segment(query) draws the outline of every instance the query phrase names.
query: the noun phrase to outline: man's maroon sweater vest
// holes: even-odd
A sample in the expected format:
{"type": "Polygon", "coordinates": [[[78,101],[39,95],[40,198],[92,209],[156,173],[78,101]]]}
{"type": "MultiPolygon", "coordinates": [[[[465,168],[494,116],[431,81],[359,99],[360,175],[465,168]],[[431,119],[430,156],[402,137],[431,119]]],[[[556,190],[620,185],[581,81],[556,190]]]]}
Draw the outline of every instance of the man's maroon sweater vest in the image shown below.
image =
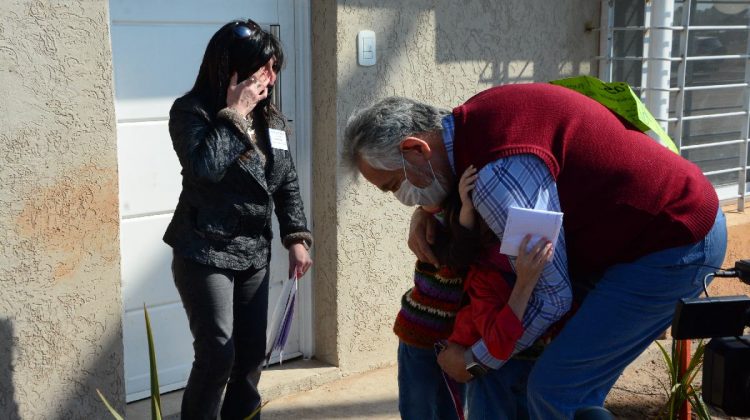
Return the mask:
{"type": "Polygon", "coordinates": [[[708,233],[714,222],[718,207],[718,198],[713,187],[697,166],[667,149],[619,118],[600,103],[569,89],[548,84],[519,84],[496,87],[481,92],[453,110],[455,125],[454,155],[457,174],[461,174],[471,164],[478,168],[500,158],[521,154],[533,154],[545,162],[556,182],[562,209],[569,268],[571,277],[596,275],[613,264],[632,261],[647,254],[672,247],[695,243],[708,233]]]}

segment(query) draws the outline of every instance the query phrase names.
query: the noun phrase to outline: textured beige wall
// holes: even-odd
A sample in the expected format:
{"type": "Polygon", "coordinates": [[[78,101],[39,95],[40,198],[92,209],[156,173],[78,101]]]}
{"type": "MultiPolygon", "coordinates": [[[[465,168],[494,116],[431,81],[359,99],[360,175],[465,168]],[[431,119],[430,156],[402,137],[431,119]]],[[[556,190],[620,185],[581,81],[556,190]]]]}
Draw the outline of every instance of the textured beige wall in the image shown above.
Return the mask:
{"type": "Polygon", "coordinates": [[[338,317],[337,279],[339,249],[337,243],[338,228],[337,223],[337,158],[336,151],[338,127],[337,129],[337,47],[336,0],[319,0],[311,1],[312,39],[312,120],[313,124],[312,205],[313,234],[315,238],[314,258],[315,262],[313,287],[315,352],[316,358],[338,366],[338,317]]]}
{"type": "Polygon", "coordinates": [[[76,2],[3,0],[0,5],[0,177],[3,186],[0,192],[0,419],[100,419],[108,417],[94,390],[100,388],[120,409],[124,402],[118,226],[118,190],[112,74],[107,1],[93,0],[76,2]]]}
{"type": "Polygon", "coordinates": [[[414,259],[405,244],[409,210],[363,181],[354,181],[337,166],[337,153],[346,119],[354,109],[389,95],[408,96],[451,108],[484,88],[505,83],[544,81],[576,74],[590,74],[596,70],[590,63],[598,48],[598,33],[585,31],[586,26],[596,26],[599,18],[599,2],[584,0],[554,2],[546,0],[468,1],[457,2],[448,0],[370,1],[317,0],[312,2],[313,36],[314,205],[313,210],[316,240],[316,343],[318,357],[339,365],[344,371],[355,371],[394,362],[397,342],[391,328],[400,303],[400,296],[412,283],[410,271],[414,259]],[[361,68],[356,62],[356,34],[361,29],[374,30],[377,38],[377,65],[361,68]]]}

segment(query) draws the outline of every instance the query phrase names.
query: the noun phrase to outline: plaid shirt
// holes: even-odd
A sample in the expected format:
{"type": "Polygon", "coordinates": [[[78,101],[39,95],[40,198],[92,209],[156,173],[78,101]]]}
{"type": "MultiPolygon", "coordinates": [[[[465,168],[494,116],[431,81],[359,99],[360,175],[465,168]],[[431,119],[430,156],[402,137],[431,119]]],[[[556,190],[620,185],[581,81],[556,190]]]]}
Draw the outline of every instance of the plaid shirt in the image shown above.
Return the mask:
{"type": "MultiPolygon", "coordinates": [[[[524,154],[499,159],[488,164],[479,170],[472,197],[476,210],[501,241],[505,227],[508,208],[512,206],[557,211],[561,211],[556,184],[545,164],[535,156],[524,154]]],[[[553,261],[546,265],[529,301],[522,322],[524,333],[517,342],[513,355],[533,345],[536,341],[553,323],[561,318],[571,307],[572,295],[567,266],[566,250],[563,230],[555,246],[553,261]]],[[[495,358],[489,352],[483,340],[479,340],[471,347],[476,360],[493,369],[499,369],[506,361],[495,358]]],[[[455,173],[455,164],[453,155],[454,125],[453,115],[448,115],[442,120],[444,141],[451,167],[455,173]]],[[[515,271],[515,257],[510,257],[511,263],[515,271]]]]}

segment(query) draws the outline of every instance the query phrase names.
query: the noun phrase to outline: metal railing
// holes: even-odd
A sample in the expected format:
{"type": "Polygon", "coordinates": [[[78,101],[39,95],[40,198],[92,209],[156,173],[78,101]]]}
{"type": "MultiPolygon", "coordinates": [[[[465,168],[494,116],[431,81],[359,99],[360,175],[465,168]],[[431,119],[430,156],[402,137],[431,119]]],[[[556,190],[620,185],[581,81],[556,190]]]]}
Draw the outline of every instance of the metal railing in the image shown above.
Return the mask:
{"type": "Polygon", "coordinates": [[[666,3],[672,0],[658,1],[645,1],[642,26],[615,26],[614,0],[601,0],[600,55],[595,57],[600,63],[599,77],[605,81],[613,81],[613,68],[619,62],[641,62],[641,86],[633,88],[640,92],[641,98],[648,106],[648,95],[657,95],[659,100],[650,102],[670,105],[670,94],[674,94],[674,105],[673,116],[668,117],[664,109],[656,110],[648,108],[666,131],[672,125],[670,134],[680,152],[700,149],[707,150],[736,145],[739,149],[739,163],[731,167],[703,172],[707,176],[734,173],[738,174],[736,194],[727,193],[725,188],[721,188],[720,198],[724,200],[736,200],[738,211],[744,211],[747,192],[748,153],[750,121],[750,66],[747,61],[750,56],[750,25],[690,25],[690,16],[694,0],[683,0],[682,5],[682,21],[680,25],[672,25],[663,19],[671,19],[672,13],[659,13],[665,10],[652,10],[656,7],[666,7],[673,11],[674,3],[666,3]],[[733,31],[748,30],[747,50],[745,54],[701,55],[688,55],[688,44],[691,32],[702,31],[733,31]],[[745,60],[744,82],[693,86],[686,86],[688,63],[709,60],[745,60]],[[686,122],[719,118],[739,118],[743,120],[738,139],[715,141],[698,144],[682,145],[686,122]],[[733,89],[742,93],[741,111],[729,112],[711,112],[699,115],[685,115],[686,92],[733,89]],[[641,31],[644,35],[642,56],[616,56],[614,42],[616,32],[641,31]],[[671,31],[679,31],[678,57],[664,51],[664,45],[671,50],[671,31]],[[671,63],[677,63],[676,84],[672,86],[670,74],[664,82],[664,68],[669,74],[671,63]],[[670,37],[666,42],[658,42],[651,48],[651,37],[670,37]],[[654,77],[654,72],[649,73],[649,65],[658,67],[660,77],[654,77]]]}

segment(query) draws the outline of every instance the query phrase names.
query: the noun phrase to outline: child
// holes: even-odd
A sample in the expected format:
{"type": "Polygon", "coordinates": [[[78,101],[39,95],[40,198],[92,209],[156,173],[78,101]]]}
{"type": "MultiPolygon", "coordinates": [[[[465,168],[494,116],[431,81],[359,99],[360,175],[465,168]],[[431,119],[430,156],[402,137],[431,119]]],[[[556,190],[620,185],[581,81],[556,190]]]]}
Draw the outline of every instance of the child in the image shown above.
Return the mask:
{"type": "MultiPolygon", "coordinates": [[[[439,268],[420,261],[416,263],[414,275],[414,287],[408,290],[402,298],[401,309],[394,324],[394,331],[399,338],[398,359],[399,409],[402,418],[406,420],[451,420],[458,419],[450,394],[441,376],[441,370],[433,351],[433,343],[448,339],[452,335],[456,314],[462,309],[463,281],[472,262],[485,260],[480,254],[494,255],[501,260],[503,274],[496,283],[508,286],[504,278],[513,279],[515,275],[506,257],[486,249],[492,246],[499,247],[497,237],[486,227],[480,231],[479,224],[475,223],[473,205],[465,206],[463,212],[464,228],[459,220],[462,207],[459,191],[455,190],[443,203],[443,209],[422,209],[433,213],[440,222],[433,250],[443,265],[439,268]]],[[[501,369],[504,374],[503,378],[525,378],[532,363],[518,354],[501,369]],[[523,375],[509,374],[511,370],[523,369],[523,375]]],[[[464,305],[465,321],[455,323],[457,330],[470,330],[471,338],[463,333],[457,332],[463,339],[455,337],[451,341],[469,346],[481,337],[471,325],[470,307],[464,305]]],[[[469,193],[475,179],[472,169],[462,177],[465,195],[469,193]]],[[[499,400],[499,394],[511,396],[510,392],[492,390],[491,397],[499,400]]],[[[509,383],[506,389],[525,391],[525,381],[519,389],[515,383],[509,383]]],[[[455,390],[463,401],[464,384],[458,384],[455,390]]],[[[473,414],[481,411],[479,402],[475,402],[470,409],[473,414]]],[[[474,400],[480,401],[481,392],[473,392],[474,400]]],[[[505,305],[509,292],[504,295],[501,305],[505,305]]],[[[479,308],[479,303],[471,307],[479,308]]]]}
{"type": "MultiPolygon", "coordinates": [[[[395,321],[393,330],[399,338],[398,356],[399,411],[403,420],[459,420],[451,395],[443,380],[442,371],[437,361],[433,346],[435,342],[447,339],[451,333],[456,315],[461,307],[463,292],[463,275],[452,272],[447,266],[436,267],[428,263],[417,261],[414,272],[413,287],[404,293],[401,303],[401,308],[395,321]]],[[[454,390],[462,401],[464,393],[464,384],[459,384],[454,390]]]]}
{"type": "MultiPolygon", "coordinates": [[[[539,241],[529,250],[530,237],[526,237],[522,243],[515,264],[515,275],[507,257],[499,253],[499,241],[495,234],[477,218],[471,198],[476,178],[476,169],[470,166],[460,178],[458,192],[448,199],[445,205],[445,222],[449,232],[448,242],[440,257],[452,269],[459,272],[467,270],[464,282],[464,289],[469,298],[469,303],[458,312],[448,344],[468,348],[481,338],[493,356],[507,361],[500,370],[482,369],[480,365],[474,372],[487,372],[476,376],[468,385],[467,396],[470,419],[520,419],[529,418],[526,406],[526,379],[533,365],[534,353],[539,353],[539,347],[535,346],[513,356],[517,341],[523,334],[522,320],[528,301],[546,263],[553,257],[553,245],[545,239],[539,241]]],[[[440,355],[437,360],[442,365],[440,355]]]]}

